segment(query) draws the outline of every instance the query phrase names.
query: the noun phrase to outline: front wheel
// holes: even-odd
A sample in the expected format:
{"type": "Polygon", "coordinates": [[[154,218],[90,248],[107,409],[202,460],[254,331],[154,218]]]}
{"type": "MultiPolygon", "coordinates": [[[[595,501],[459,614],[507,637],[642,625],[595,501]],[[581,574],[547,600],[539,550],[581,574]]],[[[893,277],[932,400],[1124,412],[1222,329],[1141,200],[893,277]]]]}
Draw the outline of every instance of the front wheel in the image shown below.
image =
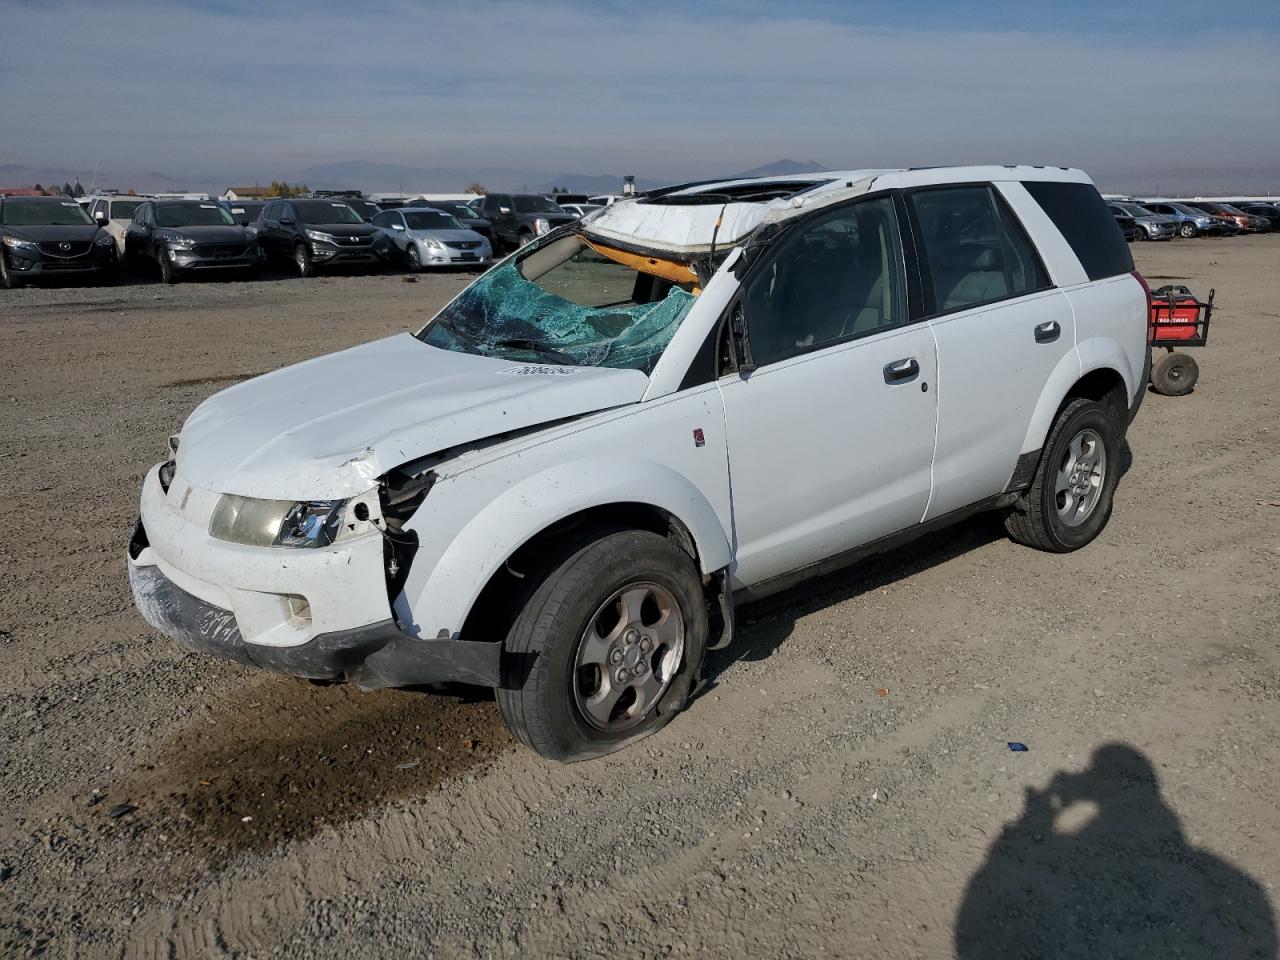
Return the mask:
{"type": "Polygon", "coordinates": [[[7,289],[17,289],[22,285],[22,281],[12,274],[10,267],[7,262],[7,257],[1,249],[0,252],[0,287],[7,289]]]}
{"type": "Polygon", "coordinates": [[[512,735],[545,757],[563,762],[605,755],[660,729],[683,703],[703,658],[708,632],[708,616],[698,571],[691,557],[667,538],[645,531],[624,531],[606,535],[578,548],[550,571],[528,598],[508,634],[504,655],[504,678],[496,699],[512,735]]]}
{"type": "Polygon", "coordinates": [[[1005,519],[1006,530],[1015,542],[1049,552],[1070,552],[1089,544],[1101,531],[1111,515],[1113,494],[1119,478],[1121,427],[1108,407],[1085,398],[1070,401],[1059,414],[1045,444],[1031,486],[1005,519]]]}
{"type": "Polygon", "coordinates": [[[532,243],[534,238],[532,234],[525,232],[518,235],[518,247],[522,248],[532,243]]]}
{"type": "Polygon", "coordinates": [[[1192,223],[1182,223],[1179,229],[1181,237],[1189,239],[1197,236],[1197,227],[1192,223]]]}
{"type": "Polygon", "coordinates": [[[421,257],[416,245],[412,244],[406,249],[406,260],[409,271],[416,273],[421,271],[422,267],[421,257]]]}
{"type": "Polygon", "coordinates": [[[174,268],[168,255],[168,251],[162,248],[158,252],[158,261],[161,278],[164,283],[170,285],[175,284],[178,280],[177,272],[174,268]]]}
{"type": "Polygon", "coordinates": [[[294,263],[300,278],[307,278],[315,275],[315,268],[309,252],[305,244],[299,242],[294,249],[294,263]]]}

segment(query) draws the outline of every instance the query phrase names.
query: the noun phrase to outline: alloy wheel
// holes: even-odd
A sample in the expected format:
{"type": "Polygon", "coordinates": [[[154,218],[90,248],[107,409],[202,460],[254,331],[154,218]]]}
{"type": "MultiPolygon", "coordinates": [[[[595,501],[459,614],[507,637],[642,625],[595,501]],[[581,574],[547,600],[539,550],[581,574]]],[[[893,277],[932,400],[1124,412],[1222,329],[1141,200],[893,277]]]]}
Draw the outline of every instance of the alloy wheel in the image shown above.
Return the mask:
{"type": "Polygon", "coordinates": [[[579,641],[572,681],[575,702],[583,718],[592,726],[608,732],[624,731],[642,723],[668,688],[681,663],[685,644],[685,620],[671,591],[653,582],[636,582],[616,590],[594,613],[579,641]]]}
{"type": "Polygon", "coordinates": [[[1059,518],[1067,526],[1079,526],[1091,515],[1099,500],[1105,483],[1107,463],[1105,445],[1100,435],[1092,429],[1083,429],[1070,441],[1057,471],[1055,486],[1055,496],[1059,518]]]}

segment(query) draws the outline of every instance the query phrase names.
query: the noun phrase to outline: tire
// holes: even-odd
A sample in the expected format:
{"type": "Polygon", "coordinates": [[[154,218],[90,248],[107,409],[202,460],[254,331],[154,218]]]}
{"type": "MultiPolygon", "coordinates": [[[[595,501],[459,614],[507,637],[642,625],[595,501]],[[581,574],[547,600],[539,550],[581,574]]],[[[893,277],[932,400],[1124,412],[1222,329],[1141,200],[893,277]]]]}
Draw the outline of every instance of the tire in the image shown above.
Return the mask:
{"type": "Polygon", "coordinates": [[[158,252],[158,262],[162,281],[168,285],[172,285],[178,282],[178,276],[171,263],[166,251],[162,247],[158,252]]]}
{"type": "Polygon", "coordinates": [[[1121,426],[1107,407],[1088,399],[1074,399],[1061,410],[1046,441],[1032,484],[1005,520],[1006,531],[1014,541],[1043,551],[1065,553],[1087,546],[1101,531],[1110,517],[1114,491],[1119,479],[1121,426]]]}
{"type": "Polygon", "coordinates": [[[14,276],[7,262],[7,255],[0,249],[0,288],[7,289],[18,289],[24,284],[18,277],[14,276]]]}
{"type": "Polygon", "coordinates": [[[315,267],[308,250],[305,244],[300,242],[295,245],[293,252],[293,262],[300,278],[308,278],[315,275],[315,267]]]}
{"type": "Polygon", "coordinates": [[[523,232],[518,235],[517,247],[522,248],[532,243],[534,239],[533,235],[527,232],[523,232]]]}
{"type": "Polygon", "coordinates": [[[416,244],[410,244],[405,253],[407,267],[410,272],[417,273],[422,270],[422,263],[416,244]]]}
{"type": "Polygon", "coordinates": [[[698,570],[688,554],[666,538],[647,531],[614,532],[571,548],[532,589],[508,633],[504,654],[503,681],[496,698],[508,728],[517,739],[547,759],[569,762],[608,754],[663,727],[680,706],[701,665],[708,632],[708,615],[698,570]]]}
{"type": "Polygon", "coordinates": [[[1170,351],[1153,364],[1150,380],[1153,388],[1157,393],[1167,396],[1182,396],[1192,392],[1198,380],[1198,364],[1189,354],[1170,351]]]}
{"type": "Polygon", "coordinates": [[[1198,230],[1194,223],[1185,222],[1180,225],[1179,230],[1180,236],[1187,239],[1193,238],[1198,235],[1198,230]]]}

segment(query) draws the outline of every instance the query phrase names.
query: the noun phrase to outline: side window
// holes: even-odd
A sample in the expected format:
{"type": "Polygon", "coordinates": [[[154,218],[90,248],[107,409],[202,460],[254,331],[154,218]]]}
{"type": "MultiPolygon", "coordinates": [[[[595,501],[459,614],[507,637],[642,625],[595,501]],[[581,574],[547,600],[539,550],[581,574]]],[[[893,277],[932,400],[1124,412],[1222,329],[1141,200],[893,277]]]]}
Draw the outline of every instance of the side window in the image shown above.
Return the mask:
{"type": "Polygon", "coordinates": [[[856,203],[824,214],[781,239],[748,279],[742,301],[753,357],[758,366],[835,344],[901,326],[907,322],[901,244],[892,198],[884,197],[856,203]]]}
{"type": "Polygon", "coordinates": [[[389,228],[392,222],[390,214],[385,212],[375,215],[372,219],[371,224],[378,227],[389,228]]]}
{"type": "Polygon", "coordinates": [[[106,211],[105,201],[98,200],[93,203],[90,212],[91,218],[96,219],[99,214],[107,212],[106,211]]]}
{"type": "Polygon", "coordinates": [[[279,206],[279,215],[281,219],[288,219],[292,220],[296,223],[297,219],[290,203],[281,203],[279,206]]]}
{"type": "Polygon", "coordinates": [[[1047,182],[1026,181],[1022,184],[1053,222],[1076,255],[1090,280],[1097,280],[1130,272],[1134,269],[1133,261],[1122,231],[1095,188],[1089,183],[1047,182]]]}
{"type": "Polygon", "coordinates": [[[940,314],[1026,294],[1051,286],[1044,268],[1024,230],[990,186],[965,186],[915,191],[910,197],[919,226],[932,296],[931,314],[940,314]]]}

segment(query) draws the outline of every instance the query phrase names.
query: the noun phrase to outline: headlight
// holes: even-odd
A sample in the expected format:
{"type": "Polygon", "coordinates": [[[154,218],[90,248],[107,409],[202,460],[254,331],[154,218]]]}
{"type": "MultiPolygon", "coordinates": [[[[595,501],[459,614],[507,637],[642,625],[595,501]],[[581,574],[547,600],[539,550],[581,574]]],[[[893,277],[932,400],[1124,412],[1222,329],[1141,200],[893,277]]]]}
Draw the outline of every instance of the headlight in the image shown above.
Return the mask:
{"type": "Polygon", "coordinates": [[[537,235],[544,235],[550,231],[550,224],[548,220],[544,218],[537,218],[534,222],[534,230],[537,235]]]}
{"type": "Polygon", "coordinates": [[[33,250],[37,249],[37,244],[29,241],[23,240],[10,236],[4,236],[3,241],[6,246],[16,249],[26,249],[33,250]]]}
{"type": "Polygon", "coordinates": [[[171,246],[178,247],[187,247],[194,246],[195,242],[192,238],[177,233],[167,232],[163,232],[159,234],[159,239],[171,246]]]}
{"type": "Polygon", "coordinates": [[[110,235],[104,234],[97,237],[94,242],[98,247],[110,247],[114,246],[115,241],[110,235]]]}
{"type": "Polygon", "coordinates": [[[332,234],[317,230],[307,229],[304,232],[307,237],[313,241],[323,243],[336,244],[337,242],[335,238],[332,234]]]}
{"type": "Polygon", "coordinates": [[[433,238],[423,238],[419,241],[424,247],[429,249],[440,250],[444,249],[444,245],[440,241],[433,238]]]}
{"type": "Polygon", "coordinates": [[[340,529],[345,505],[345,500],[298,502],[249,498],[226,494],[219,499],[210,520],[209,535],[222,540],[253,546],[322,547],[332,543],[340,529]]]}

